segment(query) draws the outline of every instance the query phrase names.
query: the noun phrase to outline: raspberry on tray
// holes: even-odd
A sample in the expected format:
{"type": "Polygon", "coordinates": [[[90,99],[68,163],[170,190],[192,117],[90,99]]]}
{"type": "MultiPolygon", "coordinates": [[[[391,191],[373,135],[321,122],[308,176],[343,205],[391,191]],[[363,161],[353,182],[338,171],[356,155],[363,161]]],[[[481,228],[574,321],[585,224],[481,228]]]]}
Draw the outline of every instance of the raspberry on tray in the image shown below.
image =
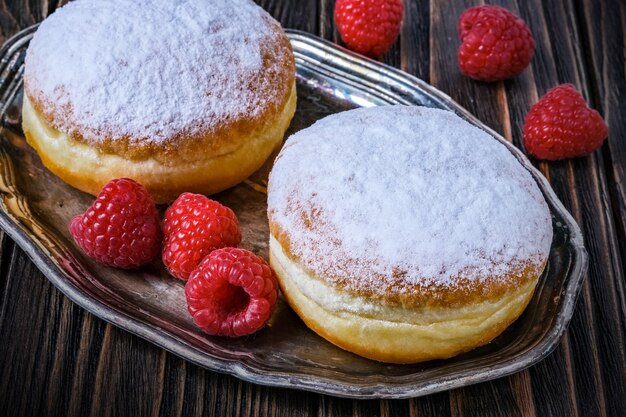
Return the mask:
{"type": "Polygon", "coordinates": [[[153,260],[158,256],[161,246],[161,232],[157,210],[153,199],[144,187],[131,179],[122,178],[112,180],[104,186],[94,202],[83,215],[76,216],[71,221],[69,226],[70,232],[76,243],[88,256],[104,264],[125,269],[136,268],[153,260]]]}
{"type": "Polygon", "coordinates": [[[241,240],[241,233],[237,217],[231,209],[203,195],[190,193],[183,193],[178,198],[166,211],[163,223],[163,227],[165,238],[163,249],[163,263],[171,274],[178,279],[187,280],[191,273],[205,256],[215,249],[230,246],[237,246],[241,240]]]}
{"type": "Polygon", "coordinates": [[[224,248],[212,251],[191,274],[185,288],[189,311],[193,318],[194,323],[209,335],[236,337],[252,334],[264,326],[274,311],[278,294],[278,286],[275,274],[263,259],[244,249],[232,248],[224,248]]]}

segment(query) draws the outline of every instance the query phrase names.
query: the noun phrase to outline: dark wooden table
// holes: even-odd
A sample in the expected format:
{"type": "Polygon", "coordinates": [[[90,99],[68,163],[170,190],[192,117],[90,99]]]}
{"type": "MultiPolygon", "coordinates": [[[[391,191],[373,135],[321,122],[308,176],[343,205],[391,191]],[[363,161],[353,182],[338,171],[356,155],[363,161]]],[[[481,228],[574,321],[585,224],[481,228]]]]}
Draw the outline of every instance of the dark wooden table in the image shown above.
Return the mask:
{"type": "MultiPolygon", "coordinates": [[[[463,10],[479,1],[405,0],[405,18],[401,38],[383,60],[435,85],[519,147],[524,116],[532,104],[551,87],[567,81],[577,85],[589,102],[605,116],[610,132],[608,143],[590,157],[555,163],[536,162],[581,227],[590,256],[590,266],[569,330],[556,350],[540,364],[506,378],[413,400],[348,400],[299,391],[258,386],[199,368],[95,317],[73,304],[49,283],[14,242],[2,235],[0,242],[0,416],[32,416],[37,415],[186,416],[205,415],[228,416],[448,416],[626,416],[626,302],[625,281],[626,245],[626,112],[621,102],[626,102],[625,60],[626,2],[619,0],[496,0],[523,17],[536,37],[537,49],[531,67],[515,79],[492,84],[478,83],[460,75],[456,65],[457,19],[463,10]]],[[[300,29],[337,41],[332,18],[333,0],[260,0],[260,4],[286,27],[300,29]]],[[[4,38],[46,17],[64,1],[44,0],[0,0],[0,29],[4,38]]]]}

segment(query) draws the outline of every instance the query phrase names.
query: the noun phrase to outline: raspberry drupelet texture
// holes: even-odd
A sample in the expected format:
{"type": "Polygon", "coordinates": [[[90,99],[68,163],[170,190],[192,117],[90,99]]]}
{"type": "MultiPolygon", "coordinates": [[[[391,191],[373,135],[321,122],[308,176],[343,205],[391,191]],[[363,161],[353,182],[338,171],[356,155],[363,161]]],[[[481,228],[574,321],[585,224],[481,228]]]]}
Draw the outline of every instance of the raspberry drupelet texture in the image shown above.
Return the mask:
{"type": "Polygon", "coordinates": [[[549,90],[536,104],[532,106],[526,117],[523,133],[524,145],[529,153],[540,159],[556,160],[587,155],[600,147],[608,135],[608,128],[601,115],[595,110],[588,107],[583,97],[572,84],[563,84],[549,90]]]}
{"type": "Polygon", "coordinates": [[[252,334],[262,328],[270,318],[275,308],[278,294],[278,284],[274,273],[265,261],[247,250],[235,248],[221,248],[210,253],[190,275],[185,287],[188,309],[196,325],[209,335],[236,337],[252,334]]]}
{"type": "Polygon", "coordinates": [[[125,269],[135,268],[154,260],[158,255],[161,249],[162,237],[157,210],[153,199],[144,187],[130,179],[123,178],[113,180],[106,184],[98,195],[95,202],[87,210],[84,214],[74,217],[71,221],[69,227],[70,232],[76,243],[88,256],[104,264],[125,269]]]}
{"type": "Polygon", "coordinates": [[[474,79],[484,81],[494,81],[503,80],[518,75],[530,64],[535,48],[535,42],[531,32],[524,21],[503,7],[495,6],[477,6],[466,10],[460,17],[458,27],[461,43],[458,52],[458,62],[462,73],[474,79]]]}
{"type": "Polygon", "coordinates": [[[349,49],[373,58],[377,58],[389,50],[399,35],[402,22],[403,10],[403,0],[337,0],[335,4],[334,15],[335,22],[342,39],[349,49]]]}
{"type": "Polygon", "coordinates": [[[215,249],[230,246],[237,246],[241,240],[241,234],[238,219],[231,209],[203,195],[188,193],[183,193],[178,198],[166,211],[163,223],[165,237],[162,260],[169,272],[175,277],[182,280],[187,280],[190,274],[205,256],[215,249]]]}

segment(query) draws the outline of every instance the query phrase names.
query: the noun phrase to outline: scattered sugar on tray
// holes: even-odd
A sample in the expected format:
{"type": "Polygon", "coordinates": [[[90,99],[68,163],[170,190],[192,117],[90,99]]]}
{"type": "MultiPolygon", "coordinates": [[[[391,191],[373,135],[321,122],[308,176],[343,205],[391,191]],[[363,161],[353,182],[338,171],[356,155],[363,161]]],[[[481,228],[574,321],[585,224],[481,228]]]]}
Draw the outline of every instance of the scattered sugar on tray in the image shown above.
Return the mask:
{"type": "Polygon", "coordinates": [[[539,257],[550,249],[552,232],[545,224],[550,224],[549,210],[541,193],[531,176],[504,146],[484,132],[466,123],[452,113],[424,108],[391,106],[346,112],[326,118],[290,138],[276,163],[270,179],[269,209],[271,218],[290,234],[291,250],[306,267],[324,275],[342,278],[358,276],[361,281],[401,275],[406,282],[446,285],[458,275],[471,279],[497,274],[512,260],[539,257]],[[350,260],[344,269],[334,261],[338,253],[350,260]],[[312,219],[313,227],[307,227],[306,218],[312,219]]]}
{"type": "Polygon", "coordinates": [[[277,68],[263,69],[263,57],[269,50],[262,46],[275,41],[272,26],[265,11],[248,0],[113,0],[107,1],[77,0],[58,10],[42,23],[29,48],[26,78],[39,88],[44,98],[63,105],[69,113],[67,122],[55,127],[71,135],[75,125],[85,139],[98,142],[105,136],[114,138],[140,137],[144,140],[158,142],[179,134],[198,133],[189,129],[208,131],[218,123],[245,115],[253,115],[266,105],[265,97],[272,99],[276,96],[270,81],[277,68]],[[261,91],[253,91],[240,81],[260,77],[266,80],[261,91]]]}

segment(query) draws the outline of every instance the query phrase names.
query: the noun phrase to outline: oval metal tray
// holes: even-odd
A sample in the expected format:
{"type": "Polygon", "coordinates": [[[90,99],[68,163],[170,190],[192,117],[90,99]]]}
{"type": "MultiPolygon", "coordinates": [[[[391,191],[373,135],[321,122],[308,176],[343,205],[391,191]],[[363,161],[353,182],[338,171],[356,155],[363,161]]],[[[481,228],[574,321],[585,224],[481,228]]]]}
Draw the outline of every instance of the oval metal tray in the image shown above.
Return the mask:
{"type": "MultiPolygon", "coordinates": [[[[355,107],[397,103],[443,108],[453,111],[483,129],[506,146],[533,175],[549,203],[553,218],[554,235],[549,262],[530,304],[522,316],[492,343],[452,359],[412,365],[390,365],[367,360],[339,349],[309,331],[282,300],[269,326],[253,336],[237,339],[207,337],[194,326],[187,314],[182,283],[168,276],[158,262],[136,271],[122,271],[102,266],[85,257],[73,244],[66,227],[70,218],[84,211],[94,198],[68,186],[43,168],[39,159],[22,137],[20,114],[24,54],[36,27],[30,27],[8,40],[0,51],[0,109],[2,121],[0,148],[0,225],[27,253],[53,284],[72,300],[90,312],[175,354],[201,366],[259,384],[302,389],[339,396],[361,398],[399,398],[419,396],[495,378],[516,372],[541,360],[557,345],[570,319],[587,265],[587,256],[579,228],[557,198],[544,177],[535,169],[521,152],[442,93],[420,80],[385,65],[362,58],[306,33],[288,30],[297,62],[298,109],[289,133],[296,131],[329,114],[355,107]]],[[[242,245],[267,258],[268,231],[264,188],[269,163],[246,182],[214,197],[235,210],[241,222],[244,238],[242,245]]]]}

